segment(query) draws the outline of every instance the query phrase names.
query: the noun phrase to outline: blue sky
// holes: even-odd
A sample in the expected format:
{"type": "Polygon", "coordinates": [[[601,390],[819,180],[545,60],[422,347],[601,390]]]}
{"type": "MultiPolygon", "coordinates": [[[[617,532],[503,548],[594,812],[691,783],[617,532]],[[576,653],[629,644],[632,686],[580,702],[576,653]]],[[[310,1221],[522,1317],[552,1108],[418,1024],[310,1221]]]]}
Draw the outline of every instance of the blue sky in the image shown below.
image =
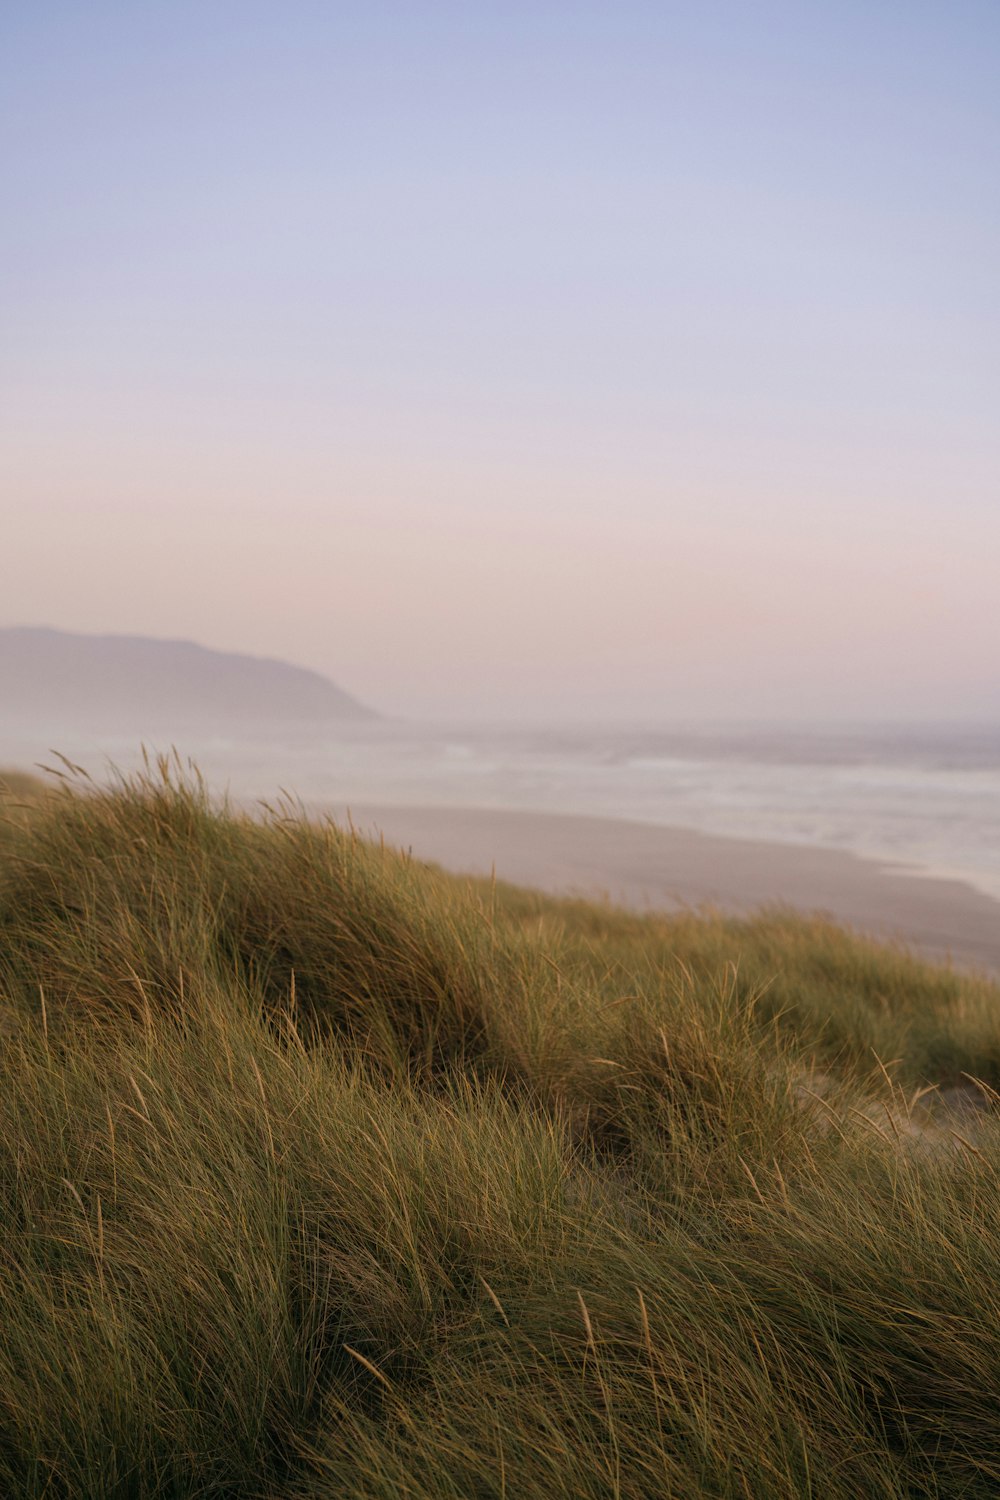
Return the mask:
{"type": "Polygon", "coordinates": [[[10,542],[0,563],[6,621],[196,637],[209,644],[291,656],[397,711],[488,714],[997,715],[1000,430],[994,417],[1000,367],[1000,10],[993,4],[246,4],[54,5],[42,1],[1,16],[4,239],[0,245],[0,498],[10,542]]]}

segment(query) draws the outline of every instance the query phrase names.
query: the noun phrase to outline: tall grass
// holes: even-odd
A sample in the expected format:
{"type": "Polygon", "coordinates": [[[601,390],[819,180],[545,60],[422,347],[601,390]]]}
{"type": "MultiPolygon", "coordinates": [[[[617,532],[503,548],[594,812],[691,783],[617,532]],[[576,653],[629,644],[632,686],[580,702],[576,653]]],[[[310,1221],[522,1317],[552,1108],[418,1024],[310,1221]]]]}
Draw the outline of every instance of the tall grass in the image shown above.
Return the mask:
{"type": "Polygon", "coordinates": [[[961,1118],[935,1103],[934,1087],[977,1076],[988,1106],[1000,1056],[1000,991],[781,912],[750,922],[644,918],[478,882],[460,882],[281,805],[253,819],[214,805],[196,780],[166,765],[103,790],[72,779],[57,793],[10,792],[0,839],[0,1304],[0,1494],[43,1497],[698,1497],[985,1497],[1000,1494],[1000,1134],[989,1106],[961,1118]]]}

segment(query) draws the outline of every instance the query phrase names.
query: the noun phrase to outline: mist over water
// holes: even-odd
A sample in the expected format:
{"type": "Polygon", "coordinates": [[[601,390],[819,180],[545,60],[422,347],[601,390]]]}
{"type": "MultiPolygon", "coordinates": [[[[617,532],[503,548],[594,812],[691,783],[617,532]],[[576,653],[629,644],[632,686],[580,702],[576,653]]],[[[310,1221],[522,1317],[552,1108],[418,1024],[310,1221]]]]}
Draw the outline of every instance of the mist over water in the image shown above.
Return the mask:
{"type": "MultiPolygon", "coordinates": [[[[1000,899],[1000,725],[887,727],[601,726],[520,728],[384,722],[341,725],[332,731],[229,737],[188,733],[177,745],[183,759],[193,758],[213,789],[244,800],[274,799],[282,789],[308,803],[328,805],[337,815],[392,806],[489,808],[624,819],[739,838],[826,847],[887,861],[920,874],[950,875],[1000,899]]],[[[44,759],[52,744],[99,776],[112,764],[126,771],[142,763],[134,740],[53,734],[44,744],[0,739],[0,762],[24,765],[44,759]]]]}

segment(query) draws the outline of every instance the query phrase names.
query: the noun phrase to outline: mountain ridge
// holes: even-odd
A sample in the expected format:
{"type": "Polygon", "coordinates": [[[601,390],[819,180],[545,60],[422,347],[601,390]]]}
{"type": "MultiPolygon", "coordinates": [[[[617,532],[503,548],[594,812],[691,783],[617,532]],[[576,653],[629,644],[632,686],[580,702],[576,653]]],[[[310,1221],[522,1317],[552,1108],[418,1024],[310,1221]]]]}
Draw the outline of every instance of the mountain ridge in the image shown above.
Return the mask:
{"type": "Polygon", "coordinates": [[[377,713],[318,672],[275,658],[217,650],[192,640],[63,631],[51,626],[0,626],[0,710],[6,720],[56,727],[67,725],[133,733],[197,727],[212,730],[274,724],[318,725],[379,718],[377,713]]]}

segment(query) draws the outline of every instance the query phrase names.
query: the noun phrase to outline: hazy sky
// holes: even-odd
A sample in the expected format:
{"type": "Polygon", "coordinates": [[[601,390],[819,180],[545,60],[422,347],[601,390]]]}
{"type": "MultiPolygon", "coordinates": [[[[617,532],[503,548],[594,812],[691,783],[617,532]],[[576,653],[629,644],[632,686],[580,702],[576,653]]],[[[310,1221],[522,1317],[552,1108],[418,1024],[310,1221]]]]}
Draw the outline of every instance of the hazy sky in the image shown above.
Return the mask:
{"type": "Polygon", "coordinates": [[[388,712],[545,716],[1000,715],[1000,4],[995,0],[711,0],[474,4],[366,0],[119,3],[11,0],[0,8],[0,202],[0,623],[175,636],[299,661],[388,712]]]}

